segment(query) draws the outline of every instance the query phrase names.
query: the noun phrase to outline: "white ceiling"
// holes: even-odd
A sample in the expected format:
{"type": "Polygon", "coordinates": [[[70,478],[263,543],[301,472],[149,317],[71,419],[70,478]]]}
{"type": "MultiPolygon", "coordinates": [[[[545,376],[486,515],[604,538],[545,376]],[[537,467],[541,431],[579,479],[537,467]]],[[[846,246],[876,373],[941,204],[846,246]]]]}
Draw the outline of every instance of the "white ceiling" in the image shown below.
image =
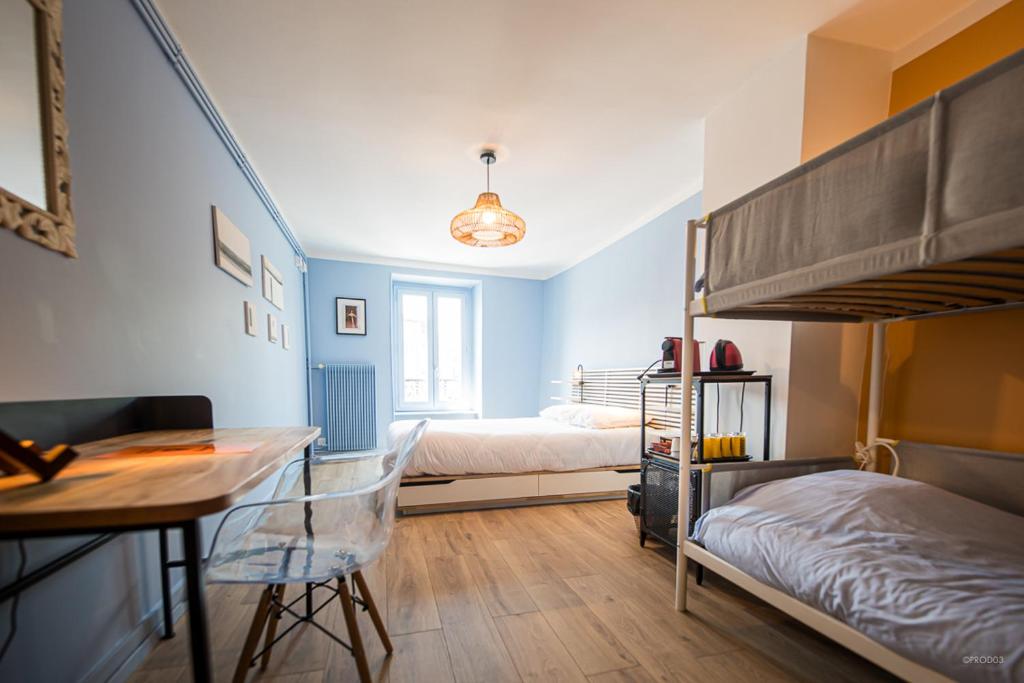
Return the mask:
{"type": "Polygon", "coordinates": [[[304,247],[312,255],[371,261],[418,261],[527,277],[548,277],[596,251],[701,189],[703,117],[763,60],[857,4],[856,0],[629,0],[303,0],[159,0],[159,6],[209,91],[304,247]],[[451,217],[474,202],[484,183],[484,169],[476,157],[484,144],[500,145],[499,162],[492,170],[492,186],[507,207],[523,216],[528,227],[524,242],[501,250],[461,246],[447,234],[451,217]]]}
{"type": "Polygon", "coordinates": [[[817,30],[816,35],[884,50],[894,52],[924,35],[937,24],[962,12],[970,5],[977,5],[984,13],[974,19],[980,18],[1008,0],[862,0],[855,5],[817,30]]]}

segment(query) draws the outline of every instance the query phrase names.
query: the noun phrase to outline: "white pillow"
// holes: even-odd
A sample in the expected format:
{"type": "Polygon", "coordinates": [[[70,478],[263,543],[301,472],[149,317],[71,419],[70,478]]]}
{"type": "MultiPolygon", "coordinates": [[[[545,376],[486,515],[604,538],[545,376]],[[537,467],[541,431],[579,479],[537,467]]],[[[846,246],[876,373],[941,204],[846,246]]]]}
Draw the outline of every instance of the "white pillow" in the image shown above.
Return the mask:
{"type": "Polygon", "coordinates": [[[540,417],[568,424],[571,424],[573,420],[579,412],[582,404],[571,403],[554,405],[546,408],[540,411],[540,417]]]}
{"type": "Polygon", "coordinates": [[[641,416],[638,410],[617,407],[586,404],[565,404],[548,407],[541,411],[540,416],[582,428],[601,429],[632,427],[639,427],[641,423],[641,416]]]}
{"type": "Polygon", "coordinates": [[[595,429],[603,429],[633,427],[639,427],[641,423],[641,415],[639,410],[611,406],[589,405],[583,405],[584,410],[578,413],[572,424],[581,427],[595,429]]]}

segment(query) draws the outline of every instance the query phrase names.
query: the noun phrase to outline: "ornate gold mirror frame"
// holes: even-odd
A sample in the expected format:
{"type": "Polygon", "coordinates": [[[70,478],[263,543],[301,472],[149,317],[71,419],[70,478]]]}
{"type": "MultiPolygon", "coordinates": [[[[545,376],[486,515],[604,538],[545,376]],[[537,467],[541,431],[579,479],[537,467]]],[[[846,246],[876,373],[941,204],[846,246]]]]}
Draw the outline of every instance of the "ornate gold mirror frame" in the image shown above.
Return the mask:
{"type": "Polygon", "coordinates": [[[0,227],[11,230],[26,239],[71,257],[78,257],[75,245],[75,226],[71,208],[70,192],[71,178],[67,144],[68,132],[64,109],[65,80],[62,47],[62,0],[26,0],[35,10],[35,23],[39,88],[41,99],[43,157],[47,207],[42,208],[0,187],[0,227]]]}

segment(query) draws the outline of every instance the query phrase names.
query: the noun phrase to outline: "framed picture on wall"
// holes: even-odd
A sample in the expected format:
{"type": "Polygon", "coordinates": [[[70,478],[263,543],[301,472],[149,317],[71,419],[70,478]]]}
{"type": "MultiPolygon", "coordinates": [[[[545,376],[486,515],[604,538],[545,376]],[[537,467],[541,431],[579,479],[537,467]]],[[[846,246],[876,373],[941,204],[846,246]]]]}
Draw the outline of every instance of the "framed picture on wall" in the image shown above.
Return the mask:
{"type": "Polygon", "coordinates": [[[354,335],[366,335],[366,299],[337,297],[336,301],[337,321],[337,334],[354,335]]]}
{"type": "Polygon", "coordinates": [[[214,253],[216,265],[236,279],[247,286],[251,286],[253,282],[253,274],[250,242],[247,236],[236,226],[216,206],[212,206],[214,239],[215,247],[214,253]]]}

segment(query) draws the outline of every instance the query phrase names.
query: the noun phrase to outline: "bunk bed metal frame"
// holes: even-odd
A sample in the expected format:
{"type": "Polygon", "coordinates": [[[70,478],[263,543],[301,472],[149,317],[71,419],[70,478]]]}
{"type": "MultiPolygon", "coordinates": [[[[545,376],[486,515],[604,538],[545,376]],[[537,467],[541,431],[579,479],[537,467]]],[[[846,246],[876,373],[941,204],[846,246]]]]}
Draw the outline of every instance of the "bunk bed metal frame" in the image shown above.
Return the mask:
{"type": "MultiPolygon", "coordinates": [[[[688,221],[685,232],[683,349],[692,344],[695,317],[710,316],[759,320],[861,322],[873,324],[867,427],[870,469],[875,469],[879,439],[886,325],[890,322],[1016,307],[1024,304],[1024,97],[1024,54],[1023,50],[810,161],[698,221],[688,221]],[[705,229],[704,290],[698,299],[689,283],[697,282],[697,230],[705,229]],[[843,254],[828,237],[836,241],[849,236],[852,247],[843,254]],[[851,236],[869,216],[878,222],[851,236]],[[851,199],[840,195],[848,185],[851,199]]],[[[688,539],[677,546],[675,607],[687,611],[687,562],[697,562],[847,648],[906,680],[947,681],[945,676],[896,653],[836,619],[750,576],[688,539]]],[[[679,486],[678,514],[689,529],[690,486],[679,486]]],[[[759,464],[698,466],[701,470],[749,470],[759,464]]],[[[683,384],[690,383],[694,370],[690,354],[683,354],[683,384]]],[[[681,404],[681,424],[691,422],[691,404],[681,404]]],[[[1019,475],[1024,459],[1013,458],[1008,463],[1019,475]]]]}

